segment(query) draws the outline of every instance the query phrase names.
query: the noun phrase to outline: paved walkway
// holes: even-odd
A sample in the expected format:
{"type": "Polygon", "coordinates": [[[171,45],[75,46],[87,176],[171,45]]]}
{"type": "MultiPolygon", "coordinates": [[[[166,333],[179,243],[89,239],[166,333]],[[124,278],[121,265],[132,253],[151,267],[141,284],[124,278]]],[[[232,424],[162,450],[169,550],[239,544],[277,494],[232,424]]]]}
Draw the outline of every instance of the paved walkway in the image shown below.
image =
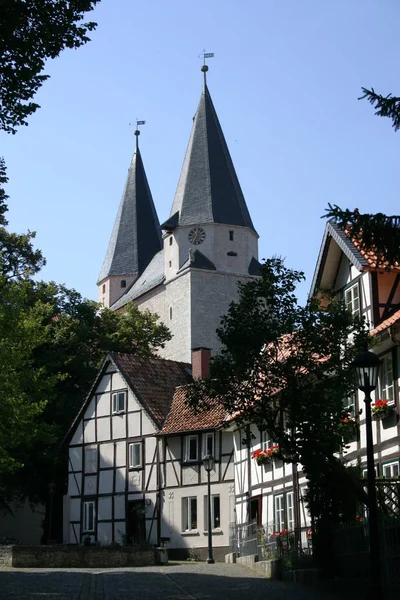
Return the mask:
{"type": "Polygon", "coordinates": [[[241,566],[219,563],[212,565],[201,563],[171,564],[164,567],[146,567],[131,569],[98,569],[86,570],[70,569],[56,570],[34,569],[0,569],[0,600],[207,600],[330,600],[327,596],[313,593],[309,590],[281,582],[269,581],[241,566]]]}

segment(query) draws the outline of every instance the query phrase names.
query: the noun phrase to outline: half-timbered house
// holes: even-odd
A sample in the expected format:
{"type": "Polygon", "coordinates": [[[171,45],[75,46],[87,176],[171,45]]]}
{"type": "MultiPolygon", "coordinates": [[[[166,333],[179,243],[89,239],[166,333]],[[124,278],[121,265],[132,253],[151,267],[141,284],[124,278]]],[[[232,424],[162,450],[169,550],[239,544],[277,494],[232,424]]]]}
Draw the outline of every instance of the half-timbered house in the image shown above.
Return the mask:
{"type": "MultiPolygon", "coordinates": [[[[212,525],[215,544],[224,554],[228,546],[229,524],[228,505],[233,512],[234,504],[232,435],[221,430],[225,415],[220,406],[197,415],[185,405],[185,385],[192,380],[192,368],[190,364],[156,358],[141,358],[133,355],[112,353],[106,358],[95,383],[69,433],[69,471],[68,492],[65,498],[65,542],[74,544],[89,543],[110,544],[114,543],[159,544],[162,538],[169,538],[171,553],[178,557],[186,557],[193,546],[200,555],[206,552],[208,526],[206,516],[207,479],[202,464],[203,454],[212,453],[215,458],[215,468],[211,474],[212,488],[212,525]]],[[[210,356],[209,350],[199,349],[193,352],[193,377],[204,376],[210,356]]]]}
{"type": "MultiPolygon", "coordinates": [[[[400,463],[399,379],[400,307],[400,265],[379,265],[373,251],[363,251],[348,231],[344,231],[332,222],[327,222],[310,292],[315,295],[320,290],[339,295],[353,314],[365,317],[371,335],[375,336],[377,344],[372,349],[380,357],[381,365],[378,386],[373,396],[373,401],[383,400],[388,407],[383,418],[376,418],[373,423],[374,446],[377,476],[384,478],[399,477],[400,463]]],[[[304,494],[307,482],[299,465],[284,464],[276,458],[267,464],[259,465],[251,456],[256,449],[269,449],[273,443],[268,434],[257,430],[254,426],[249,426],[254,438],[248,447],[241,442],[249,432],[235,428],[234,421],[231,426],[234,442],[236,524],[255,522],[272,532],[302,527],[304,541],[310,522],[304,500],[304,494]]],[[[358,422],[359,431],[343,453],[343,460],[350,464],[359,464],[366,475],[366,432],[363,411],[363,394],[355,390],[353,397],[344,399],[345,405],[358,422]]]]}

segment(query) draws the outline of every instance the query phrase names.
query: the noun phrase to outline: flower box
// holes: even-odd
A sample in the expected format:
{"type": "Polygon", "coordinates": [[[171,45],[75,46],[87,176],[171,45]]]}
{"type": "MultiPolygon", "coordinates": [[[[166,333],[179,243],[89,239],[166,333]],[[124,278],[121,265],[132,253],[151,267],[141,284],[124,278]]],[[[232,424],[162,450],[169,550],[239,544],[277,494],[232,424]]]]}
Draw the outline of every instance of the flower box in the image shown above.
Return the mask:
{"type": "Polygon", "coordinates": [[[384,400],[378,399],[375,403],[371,404],[372,419],[377,420],[382,420],[392,415],[393,411],[393,407],[389,405],[389,400],[384,400]]]}
{"type": "Polygon", "coordinates": [[[265,465],[270,464],[272,460],[276,458],[280,458],[280,453],[278,445],[274,445],[267,449],[263,449],[265,450],[260,449],[256,450],[252,453],[252,459],[254,459],[258,465],[265,465]]]}

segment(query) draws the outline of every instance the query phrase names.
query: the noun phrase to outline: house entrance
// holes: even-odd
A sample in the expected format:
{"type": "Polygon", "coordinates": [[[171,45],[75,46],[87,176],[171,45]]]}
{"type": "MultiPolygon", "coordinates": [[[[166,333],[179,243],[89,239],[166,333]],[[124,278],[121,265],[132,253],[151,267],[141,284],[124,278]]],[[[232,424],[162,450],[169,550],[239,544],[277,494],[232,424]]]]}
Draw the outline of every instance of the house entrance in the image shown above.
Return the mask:
{"type": "Polygon", "coordinates": [[[145,510],[145,504],[144,500],[135,500],[131,501],[128,501],[127,520],[127,541],[133,545],[140,545],[146,543],[145,510]]]}

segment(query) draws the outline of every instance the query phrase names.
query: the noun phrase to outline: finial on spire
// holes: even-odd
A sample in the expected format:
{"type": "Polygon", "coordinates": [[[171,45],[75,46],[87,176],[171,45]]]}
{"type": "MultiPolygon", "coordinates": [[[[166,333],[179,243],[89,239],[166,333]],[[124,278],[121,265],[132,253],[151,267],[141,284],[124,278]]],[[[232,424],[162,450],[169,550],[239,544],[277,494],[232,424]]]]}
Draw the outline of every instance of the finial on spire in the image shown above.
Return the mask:
{"type": "MultiPolygon", "coordinates": [[[[138,139],[140,134],[139,125],[143,125],[146,123],[143,119],[142,121],[136,119],[136,128],[134,132],[135,138],[136,136],[136,152],[138,149],[138,139]]],[[[133,123],[129,123],[129,125],[133,125],[133,123]]]]}
{"type": "Polygon", "coordinates": [[[199,54],[199,58],[202,58],[203,60],[203,64],[201,68],[202,73],[203,71],[204,77],[204,85],[206,85],[206,74],[209,69],[208,65],[206,65],[206,59],[214,57],[214,53],[206,53],[204,49],[203,52],[204,53],[199,54]]]}

